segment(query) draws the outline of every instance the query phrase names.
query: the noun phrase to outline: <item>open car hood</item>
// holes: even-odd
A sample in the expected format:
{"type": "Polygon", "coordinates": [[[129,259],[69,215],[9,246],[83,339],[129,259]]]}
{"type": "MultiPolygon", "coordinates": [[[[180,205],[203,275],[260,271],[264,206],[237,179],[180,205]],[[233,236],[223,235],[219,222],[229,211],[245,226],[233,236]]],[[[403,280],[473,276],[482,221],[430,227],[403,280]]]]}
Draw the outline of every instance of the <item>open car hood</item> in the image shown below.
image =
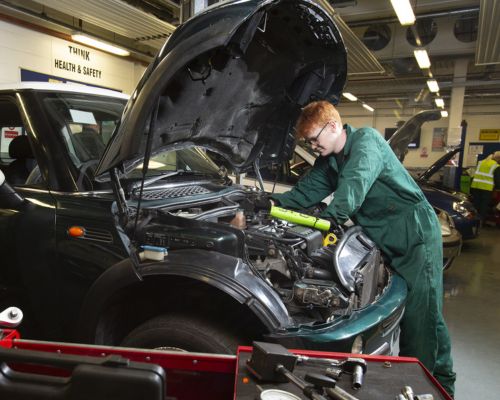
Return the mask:
{"type": "Polygon", "coordinates": [[[421,182],[425,182],[430,179],[433,175],[443,167],[461,150],[457,147],[445,154],[441,157],[435,162],[425,171],[419,176],[417,180],[421,182]]]}
{"type": "Polygon", "coordinates": [[[404,159],[407,152],[408,146],[417,136],[419,134],[419,130],[424,122],[439,120],[441,116],[440,110],[424,110],[413,116],[400,127],[392,136],[388,141],[389,144],[400,161],[403,162],[404,159]]]}
{"type": "Polygon", "coordinates": [[[325,99],[337,104],[346,79],[347,66],[346,52],[341,36],[331,17],[321,5],[322,1],[302,0],[242,0],[219,3],[207,9],[177,28],[148,68],[128,102],[119,125],[100,162],[95,175],[100,175],[117,166],[126,172],[142,161],[146,153],[148,133],[152,128],[151,151],[153,155],[165,150],[197,145],[219,153],[237,170],[246,170],[258,156],[261,165],[291,157],[294,145],[293,127],[302,106],[313,100],[325,99]]]}

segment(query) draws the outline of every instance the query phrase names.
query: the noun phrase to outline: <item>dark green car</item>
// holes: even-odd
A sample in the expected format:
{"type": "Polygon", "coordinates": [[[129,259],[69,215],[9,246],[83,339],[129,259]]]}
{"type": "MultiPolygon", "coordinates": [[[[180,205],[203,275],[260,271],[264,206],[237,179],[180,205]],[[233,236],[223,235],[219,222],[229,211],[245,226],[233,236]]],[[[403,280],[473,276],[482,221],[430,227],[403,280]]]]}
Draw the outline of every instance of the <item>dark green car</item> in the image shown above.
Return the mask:
{"type": "Polygon", "coordinates": [[[200,14],[177,29],[154,60],[126,105],[124,96],[96,89],[45,84],[26,84],[0,88],[0,115],[3,177],[0,188],[0,237],[3,259],[0,269],[0,308],[17,304],[25,313],[24,336],[41,339],[225,353],[234,351],[236,346],[260,338],[296,348],[388,354],[392,351],[406,295],[406,283],[388,268],[373,242],[357,226],[346,231],[335,245],[324,246],[321,232],[272,218],[253,206],[262,193],[255,189],[233,184],[205,154],[204,149],[215,151],[240,170],[285,159],[293,152],[294,137],[291,129],[302,105],[318,97],[337,102],[346,78],[346,54],[342,40],[328,12],[312,1],[227,1],[200,14]],[[292,34],[301,40],[289,41],[292,34]]]}

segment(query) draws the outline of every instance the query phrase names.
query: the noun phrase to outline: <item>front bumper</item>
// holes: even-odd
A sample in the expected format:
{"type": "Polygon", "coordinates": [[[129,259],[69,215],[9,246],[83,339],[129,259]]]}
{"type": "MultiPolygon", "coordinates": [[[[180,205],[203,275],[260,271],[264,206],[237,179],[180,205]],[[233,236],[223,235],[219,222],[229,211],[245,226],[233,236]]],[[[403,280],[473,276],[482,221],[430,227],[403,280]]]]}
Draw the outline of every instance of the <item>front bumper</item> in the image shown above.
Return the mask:
{"type": "Polygon", "coordinates": [[[463,240],[468,240],[476,238],[479,234],[480,230],[480,218],[468,219],[462,216],[458,217],[455,216],[453,219],[455,226],[455,228],[459,231],[461,235],[463,240]]]}
{"type": "Polygon", "coordinates": [[[351,352],[354,341],[358,336],[362,337],[364,345],[363,354],[392,354],[394,345],[399,335],[399,323],[404,311],[404,307],[407,294],[407,284],[399,275],[393,274],[390,283],[380,298],[374,303],[362,309],[354,311],[350,316],[340,317],[329,323],[288,329],[266,335],[266,340],[279,343],[288,348],[328,351],[351,352]]]}

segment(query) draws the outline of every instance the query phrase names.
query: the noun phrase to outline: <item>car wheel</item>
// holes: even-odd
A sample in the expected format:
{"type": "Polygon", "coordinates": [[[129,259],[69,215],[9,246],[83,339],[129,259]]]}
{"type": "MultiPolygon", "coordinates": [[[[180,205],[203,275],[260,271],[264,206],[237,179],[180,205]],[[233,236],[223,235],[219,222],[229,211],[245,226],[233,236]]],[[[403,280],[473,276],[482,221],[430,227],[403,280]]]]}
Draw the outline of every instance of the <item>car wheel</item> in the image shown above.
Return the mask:
{"type": "Polygon", "coordinates": [[[164,315],[153,318],[140,325],[128,334],[121,343],[122,346],[168,350],[228,354],[235,354],[239,341],[234,335],[213,322],[199,316],[187,315],[164,315]]]}

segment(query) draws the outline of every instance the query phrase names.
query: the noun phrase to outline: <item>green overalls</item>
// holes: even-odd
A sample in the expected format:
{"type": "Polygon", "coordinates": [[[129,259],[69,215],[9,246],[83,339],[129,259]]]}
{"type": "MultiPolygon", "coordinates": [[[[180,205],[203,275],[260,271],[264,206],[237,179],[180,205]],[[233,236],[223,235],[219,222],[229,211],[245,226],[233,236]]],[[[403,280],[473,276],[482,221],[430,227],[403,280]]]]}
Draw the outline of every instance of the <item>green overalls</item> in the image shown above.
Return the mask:
{"type": "Polygon", "coordinates": [[[448,331],[442,315],[443,284],[442,279],[442,238],[437,216],[420,189],[404,168],[382,136],[372,128],[355,129],[346,124],[347,139],[339,165],[335,156],[318,157],[313,168],[289,192],[272,196],[284,207],[299,209],[312,207],[334,191],[334,199],[322,213],[322,217],[333,217],[340,223],[346,222],[348,218],[359,224],[390,261],[391,266],[406,280],[409,289],[405,312],[401,322],[400,355],[417,357],[433,374],[448,392],[453,395],[455,376],[453,371],[448,331]]]}

